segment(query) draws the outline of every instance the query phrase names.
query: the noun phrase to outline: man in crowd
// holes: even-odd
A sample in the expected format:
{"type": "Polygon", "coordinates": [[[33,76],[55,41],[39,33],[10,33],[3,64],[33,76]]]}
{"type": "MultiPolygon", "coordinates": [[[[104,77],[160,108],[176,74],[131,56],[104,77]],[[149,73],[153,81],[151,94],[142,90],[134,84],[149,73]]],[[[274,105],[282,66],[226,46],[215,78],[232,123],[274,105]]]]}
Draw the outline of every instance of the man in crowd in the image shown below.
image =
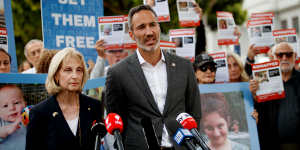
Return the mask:
{"type": "Polygon", "coordinates": [[[33,68],[26,70],[23,72],[21,73],[36,73],[36,69],[38,61],[39,61],[40,55],[42,53],[43,49],[43,43],[42,41],[37,39],[32,39],[34,40],[30,40],[25,46],[24,50],[24,54],[26,58],[33,66],[33,68]]]}
{"type": "Polygon", "coordinates": [[[105,76],[108,68],[114,64],[115,64],[121,60],[128,56],[128,51],[123,49],[109,50],[105,50],[105,42],[102,38],[102,40],[98,40],[95,45],[96,50],[98,55],[95,66],[94,67],[91,73],[91,79],[105,76]],[[108,62],[109,66],[105,67],[105,58],[108,62]]]}
{"type": "MultiPolygon", "coordinates": [[[[274,59],[280,60],[280,66],[282,75],[282,79],[284,84],[285,98],[266,102],[258,103],[256,108],[259,114],[258,127],[261,149],[298,150],[300,149],[300,94],[300,73],[294,69],[296,54],[292,47],[286,42],[282,42],[275,46],[273,51],[274,59]]],[[[254,80],[250,80],[250,88],[254,89],[255,92],[258,88],[258,82],[254,80]]]]}
{"type": "Polygon", "coordinates": [[[126,150],[146,150],[147,146],[141,123],[142,118],[151,118],[154,129],[161,147],[161,149],[182,149],[173,142],[172,137],[174,133],[168,132],[174,128],[175,124],[168,123],[172,120],[175,120],[177,115],[182,112],[186,112],[192,115],[199,124],[201,110],[199,92],[192,65],[189,61],[183,58],[163,52],[159,46],[160,36],[160,27],[158,23],[157,16],[151,7],[147,5],[141,5],[131,9],[129,13],[129,33],[131,38],[136,41],[138,47],[135,53],[113,66],[108,70],[106,82],[106,102],[108,112],[113,112],[118,114],[122,117],[124,124],[124,128],[123,139],[126,150]]]}

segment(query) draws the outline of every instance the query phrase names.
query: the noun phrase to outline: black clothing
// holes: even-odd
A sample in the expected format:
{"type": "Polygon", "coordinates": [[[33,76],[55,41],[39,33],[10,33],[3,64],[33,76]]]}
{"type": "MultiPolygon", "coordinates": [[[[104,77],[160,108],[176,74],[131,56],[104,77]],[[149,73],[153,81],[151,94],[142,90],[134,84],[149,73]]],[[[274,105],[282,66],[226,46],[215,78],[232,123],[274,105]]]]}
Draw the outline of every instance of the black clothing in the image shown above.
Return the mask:
{"type": "Polygon", "coordinates": [[[259,116],[258,127],[260,141],[261,149],[265,150],[268,149],[278,149],[283,144],[296,144],[300,145],[300,72],[293,70],[292,77],[286,82],[284,82],[284,88],[286,97],[282,99],[274,100],[269,101],[256,104],[256,108],[258,112],[259,116]]]}

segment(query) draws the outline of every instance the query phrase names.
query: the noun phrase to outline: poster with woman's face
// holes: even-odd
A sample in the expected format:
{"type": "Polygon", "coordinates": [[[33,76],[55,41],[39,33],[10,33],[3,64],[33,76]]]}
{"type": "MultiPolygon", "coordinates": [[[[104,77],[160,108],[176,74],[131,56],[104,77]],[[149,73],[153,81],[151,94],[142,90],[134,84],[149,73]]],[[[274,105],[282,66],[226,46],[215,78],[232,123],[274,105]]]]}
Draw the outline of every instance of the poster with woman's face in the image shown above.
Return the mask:
{"type": "Polygon", "coordinates": [[[255,120],[251,115],[253,111],[253,101],[248,87],[248,83],[236,83],[232,84],[222,84],[200,85],[199,86],[200,91],[201,109],[202,114],[200,122],[200,133],[206,137],[208,146],[212,149],[217,149],[221,147],[224,150],[248,150],[252,149],[255,150],[259,149],[259,145],[255,120]]]}

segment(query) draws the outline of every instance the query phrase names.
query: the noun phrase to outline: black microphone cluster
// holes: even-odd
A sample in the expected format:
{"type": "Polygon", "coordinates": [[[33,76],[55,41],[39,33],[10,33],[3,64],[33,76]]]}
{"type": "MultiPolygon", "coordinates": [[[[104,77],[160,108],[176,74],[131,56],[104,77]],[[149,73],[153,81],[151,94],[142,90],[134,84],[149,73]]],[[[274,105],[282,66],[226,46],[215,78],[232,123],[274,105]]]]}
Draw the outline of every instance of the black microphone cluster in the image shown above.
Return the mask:
{"type": "MultiPolygon", "coordinates": [[[[177,116],[176,120],[169,120],[165,123],[173,135],[173,139],[179,146],[184,146],[190,150],[210,150],[205,141],[203,136],[198,132],[197,128],[197,124],[193,117],[186,113],[182,113],[177,116]]],[[[121,118],[118,114],[110,113],[105,120],[105,124],[101,123],[95,123],[91,129],[96,138],[94,150],[99,150],[101,145],[101,139],[105,136],[107,132],[113,135],[116,139],[115,144],[115,148],[118,150],[124,150],[124,146],[123,146],[121,134],[123,130],[123,123],[121,118]]],[[[148,150],[160,150],[161,146],[160,145],[155,131],[152,123],[152,119],[146,117],[141,120],[141,124],[143,127],[143,129],[148,146],[148,150]]]]}
{"type": "MultiPolygon", "coordinates": [[[[183,146],[190,150],[210,150],[210,149],[206,143],[204,137],[198,132],[197,128],[197,124],[196,122],[189,114],[185,113],[180,113],[177,118],[173,120],[169,120],[165,123],[173,136],[173,139],[178,145],[183,146]]],[[[159,150],[161,146],[160,145],[158,141],[158,139],[153,126],[151,118],[143,118],[141,122],[148,146],[148,150],[159,150]]]]}
{"type": "Polygon", "coordinates": [[[118,150],[124,150],[124,147],[122,141],[121,133],[123,130],[123,123],[121,117],[117,114],[113,113],[109,113],[105,121],[105,124],[100,122],[93,125],[91,129],[92,135],[96,136],[95,137],[95,141],[94,150],[99,150],[101,145],[101,139],[105,136],[107,132],[113,135],[114,135],[115,139],[116,139],[115,144],[116,146],[114,147],[118,150]]]}

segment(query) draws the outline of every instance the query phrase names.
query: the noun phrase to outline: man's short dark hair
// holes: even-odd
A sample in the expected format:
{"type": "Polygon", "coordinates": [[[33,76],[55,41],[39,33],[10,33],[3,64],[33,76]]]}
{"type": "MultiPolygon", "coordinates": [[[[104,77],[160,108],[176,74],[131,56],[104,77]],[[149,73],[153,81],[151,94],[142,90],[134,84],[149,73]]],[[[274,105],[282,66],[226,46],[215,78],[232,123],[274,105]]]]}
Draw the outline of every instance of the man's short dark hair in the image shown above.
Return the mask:
{"type": "Polygon", "coordinates": [[[157,16],[157,15],[155,11],[150,7],[152,6],[146,5],[140,5],[135,7],[134,7],[130,9],[128,16],[128,25],[130,30],[132,30],[132,18],[134,15],[135,14],[143,10],[147,10],[152,12],[156,18],[157,16]]]}
{"type": "Polygon", "coordinates": [[[9,53],[7,52],[5,52],[7,51],[2,48],[0,48],[0,52],[2,52],[6,54],[9,58],[10,64],[11,62],[11,57],[9,53]]]}

